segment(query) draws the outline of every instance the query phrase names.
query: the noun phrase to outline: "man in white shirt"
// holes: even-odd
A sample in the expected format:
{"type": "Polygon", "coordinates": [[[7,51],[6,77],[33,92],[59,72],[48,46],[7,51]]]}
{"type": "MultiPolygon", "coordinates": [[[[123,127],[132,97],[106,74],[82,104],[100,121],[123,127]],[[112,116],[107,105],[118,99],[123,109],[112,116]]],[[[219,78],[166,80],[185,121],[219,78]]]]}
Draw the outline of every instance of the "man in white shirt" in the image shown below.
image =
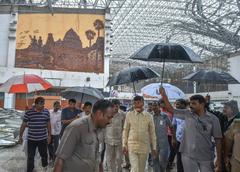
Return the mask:
{"type": "Polygon", "coordinates": [[[51,130],[52,135],[50,136],[52,137],[51,142],[48,146],[49,153],[50,159],[51,160],[54,162],[55,160],[55,153],[58,147],[59,143],[59,138],[61,130],[61,106],[59,101],[55,101],[53,105],[53,109],[51,110],[50,111],[50,116],[51,130]]]}
{"type": "Polygon", "coordinates": [[[92,103],[90,102],[85,102],[82,110],[84,111],[80,113],[80,118],[88,116],[90,113],[91,115],[92,107],[92,103]]]}

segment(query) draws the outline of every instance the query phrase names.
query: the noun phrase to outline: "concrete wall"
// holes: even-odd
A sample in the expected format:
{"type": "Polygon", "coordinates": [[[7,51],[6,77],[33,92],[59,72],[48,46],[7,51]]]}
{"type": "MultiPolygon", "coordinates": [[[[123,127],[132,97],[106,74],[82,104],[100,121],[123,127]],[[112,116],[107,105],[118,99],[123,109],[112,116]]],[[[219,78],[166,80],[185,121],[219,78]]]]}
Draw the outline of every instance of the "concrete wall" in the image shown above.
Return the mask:
{"type": "Polygon", "coordinates": [[[0,65],[1,67],[5,67],[7,63],[8,47],[8,41],[9,43],[8,39],[9,27],[10,16],[12,15],[8,14],[1,14],[0,17],[1,24],[0,25],[0,65]]]}
{"type": "MultiPolygon", "coordinates": [[[[234,55],[229,56],[231,57],[229,58],[228,59],[230,67],[230,69],[229,73],[240,82],[240,54],[238,53],[234,55]]],[[[238,101],[238,104],[240,108],[240,84],[230,84],[228,87],[231,98],[238,101]]]]}
{"type": "MultiPolygon", "coordinates": [[[[211,100],[215,101],[218,100],[224,101],[228,101],[229,99],[230,98],[228,93],[230,92],[228,91],[219,91],[215,92],[211,92],[207,93],[208,92],[204,92],[196,93],[204,96],[206,96],[208,93],[211,97],[211,100]]],[[[189,98],[193,95],[195,94],[186,94],[187,98],[189,98]]]]}
{"type": "MultiPolygon", "coordinates": [[[[29,74],[36,74],[46,79],[55,86],[61,86],[65,87],[76,86],[89,86],[104,89],[107,83],[109,76],[109,63],[110,53],[108,48],[110,41],[109,42],[110,36],[109,31],[111,27],[106,27],[105,32],[105,48],[104,69],[104,73],[99,74],[95,73],[73,72],[60,71],[48,70],[32,69],[22,68],[15,68],[15,59],[16,37],[17,14],[18,16],[17,12],[13,12],[9,14],[2,14],[0,8],[0,22],[1,20],[0,29],[0,83],[4,82],[11,77],[16,75],[29,74]],[[90,78],[90,81],[87,81],[87,78],[90,78]]],[[[15,97],[11,95],[5,94],[5,108],[11,108],[15,107],[14,102],[15,97]]],[[[106,26],[108,26],[111,20],[109,14],[106,14],[106,26]]]]}

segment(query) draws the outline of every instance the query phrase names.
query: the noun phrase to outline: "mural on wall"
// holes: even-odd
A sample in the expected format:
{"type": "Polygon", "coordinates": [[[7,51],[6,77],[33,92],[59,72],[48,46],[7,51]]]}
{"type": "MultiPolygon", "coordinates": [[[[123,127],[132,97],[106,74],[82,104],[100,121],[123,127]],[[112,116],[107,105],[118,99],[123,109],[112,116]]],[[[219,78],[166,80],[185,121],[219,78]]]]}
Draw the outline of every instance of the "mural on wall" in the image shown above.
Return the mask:
{"type": "Polygon", "coordinates": [[[19,14],[16,42],[16,58],[15,67],[41,69],[67,71],[88,72],[103,73],[104,71],[104,23],[105,19],[104,15],[94,14],[53,14],[55,15],[47,14],[19,14]]]}

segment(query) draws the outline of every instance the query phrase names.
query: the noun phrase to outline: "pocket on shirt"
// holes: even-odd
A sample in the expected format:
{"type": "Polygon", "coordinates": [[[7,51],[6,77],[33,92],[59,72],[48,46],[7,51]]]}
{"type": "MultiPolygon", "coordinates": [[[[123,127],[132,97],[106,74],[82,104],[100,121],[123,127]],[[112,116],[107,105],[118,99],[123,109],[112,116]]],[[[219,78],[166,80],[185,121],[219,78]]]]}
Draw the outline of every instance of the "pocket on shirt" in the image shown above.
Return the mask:
{"type": "Polygon", "coordinates": [[[93,138],[91,137],[86,137],[84,140],[84,144],[88,145],[92,145],[94,142],[93,138]]]}
{"type": "Polygon", "coordinates": [[[94,139],[91,137],[86,137],[83,142],[84,146],[83,151],[84,152],[83,155],[84,157],[92,159],[93,158],[95,158],[95,152],[96,146],[94,142],[94,139]]]}

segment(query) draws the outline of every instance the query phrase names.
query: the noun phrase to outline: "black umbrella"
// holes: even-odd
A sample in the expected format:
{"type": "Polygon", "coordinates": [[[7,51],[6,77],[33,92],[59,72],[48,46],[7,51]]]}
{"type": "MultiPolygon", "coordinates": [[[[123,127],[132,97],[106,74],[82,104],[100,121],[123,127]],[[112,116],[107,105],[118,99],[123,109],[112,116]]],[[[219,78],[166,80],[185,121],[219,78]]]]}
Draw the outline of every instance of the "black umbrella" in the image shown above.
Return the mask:
{"type": "Polygon", "coordinates": [[[134,82],[141,80],[143,80],[157,77],[161,76],[158,73],[149,68],[145,67],[132,67],[120,71],[114,74],[110,79],[107,85],[107,86],[111,86],[124,84],[129,83],[133,83],[134,94],[135,93],[136,93],[134,82]]]}
{"type": "Polygon", "coordinates": [[[201,63],[202,61],[199,55],[197,55],[194,51],[187,47],[179,44],[167,43],[152,43],[143,47],[132,55],[130,58],[139,60],[148,61],[159,62],[163,62],[162,78],[162,82],[163,81],[165,62],[184,63],[201,63]]]}
{"type": "Polygon", "coordinates": [[[240,84],[238,80],[237,80],[228,73],[224,72],[208,71],[204,70],[200,70],[200,71],[195,72],[188,75],[183,78],[184,80],[195,81],[201,83],[219,84],[240,84]]]}
{"type": "Polygon", "coordinates": [[[80,101],[81,103],[84,102],[89,101],[93,103],[95,103],[97,100],[102,99],[104,98],[103,94],[98,89],[91,87],[71,87],[61,92],[61,96],[67,99],[69,99],[73,98],[80,101]]]}

